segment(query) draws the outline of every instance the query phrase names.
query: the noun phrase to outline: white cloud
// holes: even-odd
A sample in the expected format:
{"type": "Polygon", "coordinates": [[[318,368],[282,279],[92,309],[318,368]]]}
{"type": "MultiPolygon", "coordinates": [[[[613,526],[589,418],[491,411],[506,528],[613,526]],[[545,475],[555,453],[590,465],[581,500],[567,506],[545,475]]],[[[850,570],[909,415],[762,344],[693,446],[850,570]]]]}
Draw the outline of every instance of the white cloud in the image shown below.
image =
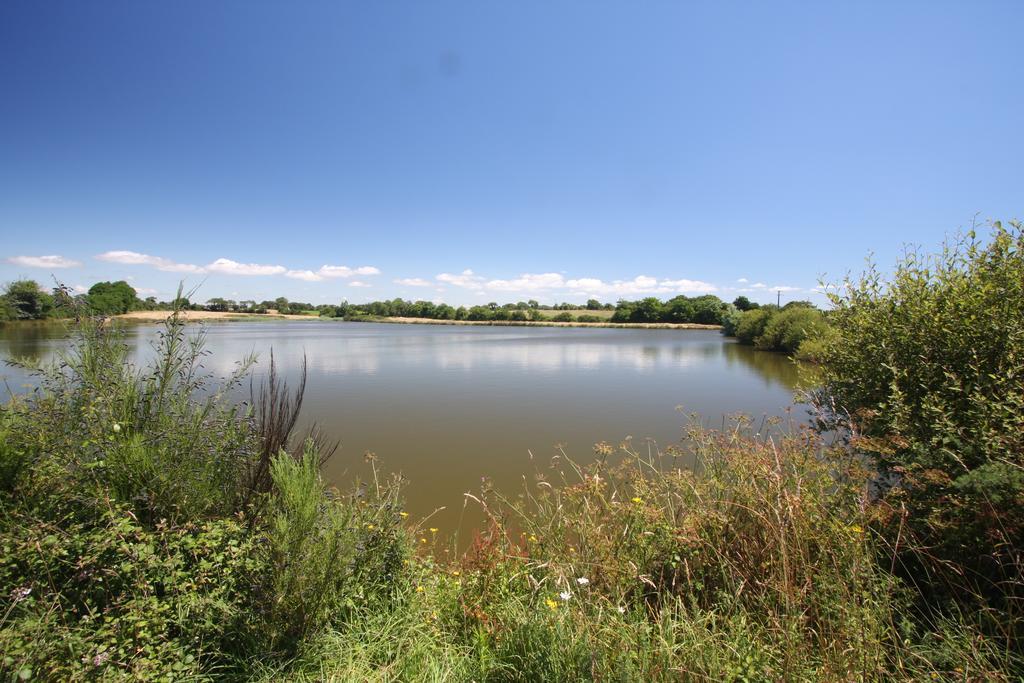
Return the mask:
{"type": "Polygon", "coordinates": [[[737,282],[743,284],[748,283],[749,281],[747,278],[743,277],[742,277],[738,279],[737,282]]]}
{"type": "Polygon", "coordinates": [[[475,275],[472,270],[468,269],[459,274],[442,273],[436,276],[436,280],[448,284],[455,286],[476,290],[482,289],[482,284],[483,278],[475,275]]]}
{"type": "Polygon", "coordinates": [[[76,284],[72,288],[75,294],[84,294],[88,292],[88,288],[80,284],[76,284]]]}
{"type": "Polygon", "coordinates": [[[7,262],[17,265],[38,268],[67,268],[81,266],[81,262],[58,255],[29,256],[22,255],[6,258],[7,262]]]}
{"type": "Polygon", "coordinates": [[[433,283],[427,280],[420,278],[402,278],[392,281],[396,284],[415,287],[430,287],[433,283]]]}
{"type": "Polygon", "coordinates": [[[711,284],[702,281],[686,279],[680,279],[678,280],[664,280],[659,284],[663,287],[667,287],[674,292],[685,293],[709,293],[717,291],[717,287],[711,284]]]}
{"type": "Polygon", "coordinates": [[[137,295],[148,296],[156,295],[158,292],[158,290],[150,288],[134,288],[137,295]]]}
{"type": "Polygon", "coordinates": [[[767,286],[763,283],[759,282],[752,285],[751,284],[751,289],[765,289],[767,286]]]}
{"type": "MultiPolygon", "coordinates": [[[[201,274],[209,272],[231,275],[251,276],[284,275],[290,278],[311,282],[319,281],[330,278],[348,278],[356,276],[370,276],[380,274],[380,270],[372,266],[364,266],[353,268],[346,266],[323,265],[316,271],[305,269],[288,269],[281,265],[242,263],[226,258],[219,258],[206,266],[178,263],[166,258],[125,250],[114,250],[95,256],[98,260],[129,265],[147,265],[163,271],[201,274]]],[[[37,257],[51,259],[61,257],[37,257]]]]}
{"type": "Polygon", "coordinates": [[[370,275],[376,275],[381,272],[378,268],[370,266],[364,266],[356,268],[352,268],[345,266],[322,265],[317,271],[305,270],[289,270],[284,274],[288,277],[308,281],[320,281],[329,278],[347,278],[359,275],[365,276],[370,275]]]}
{"type": "Polygon", "coordinates": [[[794,292],[801,291],[801,288],[793,286],[777,285],[769,288],[774,291],[789,292],[794,292]]]}
{"type": "Polygon", "coordinates": [[[526,292],[553,289],[560,289],[565,287],[565,281],[562,275],[555,273],[531,274],[527,273],[511,280],[490,280],[484,286],[489,290],[495,291],[526,292]]]}
{"type": "Polygon", "coordinates": [[[532,293],[545,291],[592,295],[675,294],[682,293],[710,293],[718,290],[715,285],[702,281],[686,279],[671,280],[667,279],[662,280],[649,276],[641,275],[629,280],[617,280],[608,282],[595,278],[580,278],[567,280],[560,273],[524,273],[513,279],[499,279],[487,280],[474,274],[472,270],[467,270],[458,275],[443,273],[436,277],[437,281],[477,291],[532,293]]]}
{"type": "Polygon", "coordinates": [[[352,287],[364,288],[368,288],[372,286],[370,284],[355,280],[348,283],[352,287]]]}
{"type": "Polygon", "coordinates": [[[284,274],[287,270],[281,265],[245,264],[228,259],[219,258],[206,267],[207,271],[235,275],[273,275],[284,274]]]}
{"type": "Polygon", "coordinates": [[[148,265],[156,268],[161,271],[170,272],[202,273],[206,270],[198,265],[178,263],[165,258],[124,250],[113,250],[96,256],[97,260],[132,265],[148,265]]]}
{"type": "Polygon", "coordinates": [[[338,266],[324,265],[317,271],[317,275],[323,278],[349,278],[357,275],[362,276],[377,275],[381,273],[377,267],[367,266],[358,267],[354,269],[346,266],[338,266]]]}
{"type": "Polygon", "coordinates": [[[307,281],[319,281],[323,279],[322,277],[310,270],[288,270],[285,274],[286,277],[307,281]]]}
{"type": "Polygon", "coordinates": [[[567,281],[566,286],[571,290],[592,295],[627,295],[650,294],[677,294],[708,293],[717,291],[717,286],[702,281],[686,279],[670,280],[659,280],[653,277],[641,275],[629,280],[617,280],[607,283],[599,279],[591,278],[584,278],[567,281]]]}

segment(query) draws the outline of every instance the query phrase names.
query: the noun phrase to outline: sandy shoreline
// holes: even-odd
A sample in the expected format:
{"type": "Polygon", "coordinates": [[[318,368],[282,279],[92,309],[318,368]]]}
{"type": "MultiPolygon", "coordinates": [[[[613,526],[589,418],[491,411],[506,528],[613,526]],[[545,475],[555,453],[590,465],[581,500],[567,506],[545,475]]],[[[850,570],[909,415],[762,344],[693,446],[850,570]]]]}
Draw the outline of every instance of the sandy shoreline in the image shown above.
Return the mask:
{"type": "MultiPolygon", "coordinates": [[[[720,325],[711,325],[684,323],[634,323],[588,322],[524,321],[485,321],[451,320],[399,317],[389,318],[368,318],[359,322],[394,324],[413,324],[477,326],[515,326],[570,327],[627,328],[650,329],[689,329],[712,330],[720,329],[720,325]]],[[[277,320],[322,320],[329,321],[335,319],[324,319],[309,315],[284,315],[276,313],[257,314],[247,313],[200,311],[183,311],[182,316],[189,321],[216,321],[277,320]]],[[[136,311],[117,316],[118,319],[152,322],[161,322],[170,315],[168,311],[136,311]]]]}

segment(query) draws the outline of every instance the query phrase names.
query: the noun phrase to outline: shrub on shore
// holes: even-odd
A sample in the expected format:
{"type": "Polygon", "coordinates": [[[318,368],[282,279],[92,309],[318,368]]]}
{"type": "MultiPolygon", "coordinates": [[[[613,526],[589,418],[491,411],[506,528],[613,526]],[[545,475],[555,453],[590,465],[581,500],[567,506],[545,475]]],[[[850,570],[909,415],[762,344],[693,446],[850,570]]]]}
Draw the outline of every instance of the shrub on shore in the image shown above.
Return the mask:
{"type": "Polygon", "coordinates": [[[166,322],[153,363],[138,370],[129,365],[128,350],[115,329],[85,321],[71,352],[50,368],[40,368],[41,388],[25,398],[11,400],[0,415],[0,674],[17,679],[70,680],[117,677],[151,681],[246,674],[253,658],[285,661],[308,639],[343,621],[364,604],[387,605],[404,549],[393,487],[380,486],[348,500],[327,495],[319,478],[320,457],[312,441],[290,453],[295,400],[274,376],[254,398],[257,410],[228,399],[252,364],[249,358],[219,386],[202,370],[203,338],[186,336],[183,322],[175,315],[166,322]]]}
{"type": "Polygon", "coordinates": [[[832,296],[832,331],[820,351],[823,379],[817,402],[824,427],[847,433],[852,447],[867,456],[878,470],[879,509],[886,512],[878,521],[894,551],[896,567],[919,584],[927,604],[954,600],[962,609],[981,613],[1010,648],[1021,648],[1022,619],[1017,605],[1024,596],[1024,405],[1024,228],[1017,222],[1006,225],[993,223],[991,240],[984,242],[972,231],[931,257],[911,250],[898,263],[891,279],[884,279],[872,263],[861,277],[847,280],[832,296]]]}
{"type": "Polygon", "coordinates": [[[752,308],[743,311],[733,308],[727,312],[723,320],[722,334],[734,337],[742,344],[752,345],[761,350],[785,352],[804,360],[814,360],[818,354],[816,343],[830,331],[826,315],[808,302],[792,302],[781,308],[774,305],[752,308]],[[801,354],[800,350],[805,344],[809,345],[807,351],[801,354]]]}

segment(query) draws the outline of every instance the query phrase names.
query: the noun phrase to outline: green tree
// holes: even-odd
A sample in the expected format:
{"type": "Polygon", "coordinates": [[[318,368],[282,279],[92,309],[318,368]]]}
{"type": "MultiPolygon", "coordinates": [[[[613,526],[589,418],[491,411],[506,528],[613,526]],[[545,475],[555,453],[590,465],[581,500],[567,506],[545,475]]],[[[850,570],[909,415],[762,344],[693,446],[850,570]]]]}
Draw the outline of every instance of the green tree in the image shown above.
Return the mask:
{"type": "Polygon", "coordinates": [[[0,314],[13,319],[40,319],[48,317],[53,314],[54,306],[54,297],[42,289],[35,280],[15,280],[5,286],[0,314]]]}
{"type": "Polygon", "coordinates": [[[663,307],[661,301],[655,297],[647,297],[635,303],[630,319],[632,322],[651,323],[660,321],[662,315],[663,307]]]}
{"type": "Polygon", "coordinates": [[[759,308],[760,304],[751,301],[745,296],[739,296],[733,301],[733,306],[740,311],[743,312],[754,309],[759,308]]]}
{"type": "Polygon", "coordinates": [[[207,300],[206,304],[207,308],[212,311],[221,311],[221,312],[229,310],[229,301],[219,297],[215,297],[207,300]]]}
{"type": "Polygon", "coordinates": [[[136,295],[136,290],[123,280],[114,282],[100,282],[93,285],[89,290],[87,298],[90,306],[97,314],[112,315],[122,314],[139,307],[140,303],[136,295]]]}

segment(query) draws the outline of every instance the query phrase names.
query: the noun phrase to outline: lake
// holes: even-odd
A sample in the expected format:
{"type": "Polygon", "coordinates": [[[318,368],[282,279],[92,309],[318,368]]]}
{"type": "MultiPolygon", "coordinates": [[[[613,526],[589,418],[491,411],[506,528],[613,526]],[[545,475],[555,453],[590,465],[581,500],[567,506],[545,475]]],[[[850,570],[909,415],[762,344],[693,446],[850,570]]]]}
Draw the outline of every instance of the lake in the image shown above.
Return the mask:
{"type": "MultiPolygon", "coordinates": [[[[310,369],[302,421],[318,423],[322,432],[342,445],[325,469],[325,478],[340,485],[369,472],[363,454],[373,452],[384,469],[401,472],[409,481],[405,491],[409,514],[420,517],[443,505],[448,508],[431,519],[431,525],[450,530],[460,525],[465,491],[477,492],[484,476],[499,490],[515,493],[522,488],[522,477],[545,468],[559,443],[573,459],[591,459],[595,442],[654,439],[661,448],[680,440],[687,413],[698,412],[706,423],[717,427],[725,416],[741,412],[757,417],[790,415],[801,420],[805,410],[791,407],[797,369],[784,355],[756,351],[707,330],[449,326],[270,320],[207,324],[208,369],[222,376],[234,370],[236,362],[251,351],[260,354],[259,368],[265,369],[271,348],[283,373],[294,379],[304,353],[310,369]]],[[[0,326],[0,358],[24,355],[49,358],[68,343],[62,324],[0,326]]],[[[126,338],[140,360],[148,354],[160,325],[126,325],[126,338]]],[[[16,368],[0,367],[11,392],[23,391],[32,381],[16,368]]]]}

